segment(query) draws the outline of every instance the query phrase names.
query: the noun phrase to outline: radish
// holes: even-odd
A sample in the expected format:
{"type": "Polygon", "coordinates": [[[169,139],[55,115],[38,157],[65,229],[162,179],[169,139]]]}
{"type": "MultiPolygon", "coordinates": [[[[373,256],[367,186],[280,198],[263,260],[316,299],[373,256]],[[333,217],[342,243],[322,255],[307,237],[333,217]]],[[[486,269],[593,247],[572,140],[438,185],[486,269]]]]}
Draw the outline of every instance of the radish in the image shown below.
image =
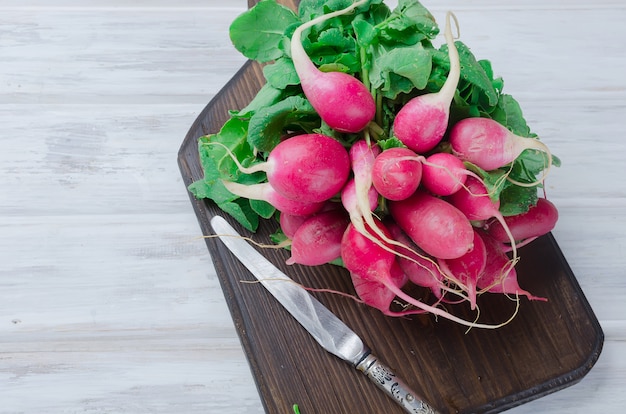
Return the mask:
{"type": "MultiPolygon", "coordinates": [[[[398,316],[400,315],[389,310],[391,304],[397,295],[387,288],[384,283],[362,277],[356,273],[350,272],[351,279],[357,295],[362,299],[364,303],[390,316],[398,316]]],[[[401,269],[397,264],[393,264],[390,270],[390,275],[391,283],[397,286],[401,287],[405,285],[408,279],[401,269]]]]}
{"type": "Polygon", "coordinates": [[[441,141],[448,127],[450,107],[457,88],[460,76],[460,64],[458,51],[455,46],[450,23],[451,18],[456,19],[452,13],[448,13],[446,17],[446,25],[444,34],[448,48],[450,67],[448,77],[439,92],[420,95],[411,99],[397,113],[393,123],[393,132],[395,136],[413,151],[422,154],[431,150],[441,141]]]}
{"type": "Polygon", "coordinates": [[[428,194],[418,189],[409,199],[389,202],[389,210],[391,215],[403,231],[422,249],[428,254],[440,259],[450,259],[457,258],[467,253],[472,247],[474,237],[472,227],[465,215],[451,204],[443,200],[428,194]]]}
{"type": "Polygon", "coordinates": [[[453,194],[464,186],[467,176],[477,176],[472,172],[468,170],[459,158],[452,154],[443,152],[433,154],[426,158],[423,163],[422,176],[422,184],[425,189],[438,196],[447,196],[453,194]]]}
{"type": "Polygon", "coordinates": [[[226,181],[221,181],[228,191],[237,196],[257,200],[262,200],[267,202],[281,212],[296,215],[310,215],[319,211],[323,208],[325,202],[304,202],[287,198],[283,196],[274,189],[269,182],[250,185],[246,185],[238,183],[226,181]]]}
{"type": "MultiPolygon", "coordinates": [[[[313,215],[297,215],[281,212],[279,216],[279,221],[280,227],[283,233],[286,236],[291,239],[299,227],[301,225],[309,218],[313,215]]],[[[315,214],[328,211],[340,209],[341,207],[339,203],[330,200],[325,202],[323,206],[315,214]]]]}
{"type": "MultiPolygon", "coordinates": [[[[512,162],[526,149],[534,149],[546,153],[548,157],[547,168],[552,164],[552,157],[550,151],[546,145],[537,139],[518,136],[496,121],[490,118],[466,118],[456,123],[451,129],[449,139],[453,152],[463,160],[468,161],[485,170],[490,171],[504,166],[512,162]]],[[[519,185],[533,186],[537,183],[527,184],[519,182],[519,185]]]]}
{"type": "Polygon", "coordinates": [[[280,143],[270,152],[267,161],[246,168],[238,164],[241,171],[250,174],[261,171],[266,172],[268,181],[276,191],[288,198],[305,202],[319,202],[327,200],[339,192],[349,177],[350,171],[350,161],[348,152],[336,139],[320,134],[301,134],[286,139],[280,143]]]}
{"type": "Polygon", "coordinates": [[[291,257],[285,262],[290,265],[296,263],[311,266],[321,265],[332,261],[340,257],[341,253],[341,241],[344,233],[350,221],[344,211],[338,210],[332,210],[313,215],[304,221],[295,232],[292,238],[291,249],[291,257]]]}
{"type": "Polygon", "coordinates": [[[443,282],[446,278],[436,263],[432,260],[418,253],[416,247],[409,238],[394,221],[390,220],[384,223],[393,239],[409,247],[410,248],[395,247],[398,254],[396,259],[400,267],[404,272],[412,283],[419,286],[429,288],[438,299],[442,299],[442,289],[447,289],[443,282]]]}
{"type": "Polygon", "coordinates": [[[416,153],[409,149],[397,147],[386,150],[376,157],[372,169],[372,183],[378,193],[389,200],[401,200],[407,198],[415,192],[420,183],[422,175],[422,165],[419,158],[416,153]]]}
{"type": "MultiPolygon", "coordinates": [[[[395,259],[396,255],[391,251],[374,242],[359,232],[351,223],[343,236],[341,246],[341,256],[345,266],[359,285],[359,289],[362,300],[369,297],[373,306],[380,309],[383,301],[388,301],[392,294],[407,303],[418,308],[399,312],[394,312],[386,308],[380,310],[387,316],[401,316],[418,313],[429,312],[433,314],[470,327],[495,329],[503,325],[489,325],[466,321],[447,312],[437,307],[429,305],[405,293],[402,289],[403,278],[398,277],[398,264],[395,259]],[[392,293],[381,292],[381,285],[392,293]],[[369,289],[376,289],[376,292],[370,292],[369,289]],[[377,301],[370,298],[377,298],[377,301]]],[[[389,232],[380,221],[376,220],[377,227],[389,238],[389,232]]]]}
{"type": "MultiPolygon", "coordinates": [[[[535,238],[545,234],[552,230],[555,226],[558,219],[558,211],[555,205],[551,202],[544,198],[539,198],[535,206],[532,206],[527,212],[513,216],[505,217],[504,220],[511,233],[514,240],[518,241],[535,238]]],[[[491,237],[501,242],[507,242],[509,239],[504,226],[499,222],[496,222],[487,224],[487,230],[491,237]]]]}
{"type": "Polygon", "coordinates": [[[340,132],[355,133],[363,130],[374,117],[376,112],[376,105],[373,97],[366,86],[360,81],[351,75],[340,72],[321,72],[313,63],[305,51],[301,41],[302,32],[311,27],[334,17],[346,14],[365,3],[369,0],[358,0],[347,8],[320,16],[301,25],[294,31],[291,40],[291,57],[305,95],[322,120],[332,128],[340,132]]]}
{"type": "Polygon", "coordinates": [[[377,203],[378,193],[372,185],[372,172],[374,163],[376,158],[380,153],[380,148],[376,145],[370,145],[364,140],[359,140],[354,143],[349,151],[350,160],[354,176],[352,189],[352,183],[343,190],[342,195],[342,201],[346,209],[349,213],[352,222],[362,234],[366,232],[364,223],[368,223],[372,227],[376,228],[372,218],[372,212],[376,207],[377,203]],[[373,202],[376,197],[376,203],[373,202]]]}
{"type": "MultiPolygon", "coordinates": [[[[358,204],[356,192],[356,184],[354,179],[350,179],[344,187],[341,192],[341,199],[344,209],[352,215],[358,216],[360,214],[358,204]]],[[[378,204],[378,193],[374,187],[370,187],[370,188],[367,194],[367,199],[369,203],[369,210],[373,211],[377,208],[378,204]]]]}
{"type": "Polygon", "coordinates": [[[349,183],[344,189],[342,193],[342,202],[344,206],[349,213],[351,222],[356,229],[364,236],[368,238],[373,242],[393,253],[392,248],[382,244],[381,240],[390,245],[404,246],[391,238],[382,230],[378,226],[372,212],[377,206],[378,193],[373,185],[373,172],[375,161],[380,153],[380,148],[376,145],[370,145],[364,140],[359,140],[352,145],[349,152],[352,168],[354,174],[353,183],[349,183]],[[369,233],[374,231],[374,235],[369,233]]]}
{"type": "Polygon", "coordinates": [[[279,220],[280,227],[285,236],[291,239],[297,230],[311,215],[297,215],[281,212],[279,220]]]}
{"type": "Polygon", "coordinates": [[[476,308],[476,289],[478,279],[483,272],[485,268],[487,260],[487,254],[485,245],[482,239],[475,229],[474,231],[473,245],[472,249],[462,256],[455,259],[439,260],[439,265],[446,275],[454,281],[466,291],[470,302],[470,306],[472,310],[476,308]]]}
{"type": "Polygon", "coordinates": [[[481,276],[478,280],[478,288],[487,292],[520,295],[527,296],[529,300],[536,300],[547,301],[547,299],[535,296],[524,290],[519,286],[516,271],[505,252],[501,248],[502,244],[487,234],[482,231],[478,233],[483,241],[486,249],[488,259],[484,270],[481,276]]]}
{"type": "Polygon", "coordinates": [[[515,240],[502,215],[499,210],[500,202],[492,200],[489,196],[488,190],[481,180],[468,175],[466,181],[466,185],[460,190],[449,196],[450,202],[462,212],[471,221],[482,221],[494,218],[503,225],[503,229],[512,245],[513,258],[513,262],[517,262],[517,251],[515,245],[515,240]]]}

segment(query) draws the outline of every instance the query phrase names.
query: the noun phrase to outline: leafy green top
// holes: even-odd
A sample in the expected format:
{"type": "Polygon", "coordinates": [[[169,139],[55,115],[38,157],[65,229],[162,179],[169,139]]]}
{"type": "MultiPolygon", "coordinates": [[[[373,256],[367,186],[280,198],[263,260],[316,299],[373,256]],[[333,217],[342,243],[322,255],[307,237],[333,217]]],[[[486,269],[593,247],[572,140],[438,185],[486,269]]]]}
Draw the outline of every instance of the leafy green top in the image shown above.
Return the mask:
{"type": "MultiPolygon", "coordinates": [[[[224,144],[244,166],[263,160],[285,134],[292,132],[319,132],[335,137],[349,146],[358,136],[338,133],[323,123],[302,92],[290,55],[290,37],[299,25],[320,15],[349,6],[353,0],[301,0],[297,13],[273,0],[263,0],[255,6],[237,17],[230,26],[230,37],[236,49],[248,58],[265,64],[263,71],[266,83],[247,107],[230,113],[230,119],[219,132],[199,139],[199,153],[205,177],[191,184],[189,189],[198,198],[209,198],[250,230],[256,230],[260,218],[271,218],[275,210],[265,202],[239,198],[228,192],[221,183],[222,179],[248,184],[266,181],[264,173],[241,174],[223,146],[209,144],[214,141],[224,144]]],[[[368,130],[369,136],[378,141],[383,149],[403,145],[394,136],[391,128],[395,114],[403,104],[416,95],[438,91],[446,80],[449,64],[446,44],[437,49],[432,42],[439,33],[439,28],[433,16],[418,0],[399,0],[396,8],[392,10],[380,0],[372,0],[352,14],[331,19],[311,29],[302,40],[305,49],[315,64],[323,71],[342,71],[360,78],[370,90],[377,103],[376,123],[368,130]]],[[[461,60],[461,77],[451,109],[450,123],[469,116],[489,117],[501,123],[518,135],[536,138],[526,123],[519,104],[512,96],[503,93],[503,79],[494,77],[490,61],[476,59],[469,47],[460,41],[455,41],[461,60]]],[[[502,170],[486,172],[472,165],[467,166],[483,177],[493,196],[500,200],[502,214],[511,215],[522,213],[537,202],[537,187],[521,187],[501,178],[510,169],[510,177],[519,182],[535,182],[547,162],[545,154],[527,149],[512,165],[502,170]]],[[[436,151],[447,150],[445,140],[436,151]]],[[[558,166],[561,162],[554,156],[553,163],[558,166]]]]}

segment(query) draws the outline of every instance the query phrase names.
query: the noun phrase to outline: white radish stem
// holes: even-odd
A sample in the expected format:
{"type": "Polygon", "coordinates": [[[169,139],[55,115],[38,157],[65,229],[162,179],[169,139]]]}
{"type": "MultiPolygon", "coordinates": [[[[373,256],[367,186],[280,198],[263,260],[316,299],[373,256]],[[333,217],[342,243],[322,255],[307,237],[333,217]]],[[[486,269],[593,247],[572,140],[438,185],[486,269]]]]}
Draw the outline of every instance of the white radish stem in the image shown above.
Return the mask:
{"type": "Polygon", "coordinates": [[[458,33],[459,31],[459,26],[456,17],[451,11],[446,14],[446,25],[444,31],[444,35],[448,49],[448,54],[450,63],[450,67],[447,79],[439,92],[439,95],[442,102],[447,102],[451,103],[454,97],[460,78],[460,60],[458,51],[454,43],[454,39],[451,28],[451,19],[453,19],[458,33]]]}
{"type": "Polygon", "coordinates": [[[355,2],[351,5],[344,9],[336,11],[320,16],[302,24],[294,32],[291,39],[291,53],[293,61],[298,63],[296,66],[296,70],[302,83],[311,80],[312,74],[318,71],[317,67],[314,65],[304,49],[301,40],[302,32],[307,29],[334,17],[340,16],[348,13],[352,11],[356,8],[366,3],[369,0],[360,0],[355,2]]]}

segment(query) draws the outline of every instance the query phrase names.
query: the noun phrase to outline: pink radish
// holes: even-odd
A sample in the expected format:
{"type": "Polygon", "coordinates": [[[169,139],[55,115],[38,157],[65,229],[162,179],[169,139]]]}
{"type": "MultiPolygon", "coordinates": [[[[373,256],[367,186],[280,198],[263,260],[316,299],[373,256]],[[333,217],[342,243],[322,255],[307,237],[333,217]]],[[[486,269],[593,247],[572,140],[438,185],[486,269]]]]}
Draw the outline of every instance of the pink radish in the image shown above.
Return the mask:
{"type": "Polygon", "coordinates": [[[456,123],[451,129],[449,139],[454,153],[463,160],[471,162],[484,170],[490,171],[504,166],[512,162],[526,149],[535,149],[546,153],[548,157],[547,168],[552,164],[552,156],[547,146],[537,139],[518,136],[496,121],[488,118],[466,118],[456,123]]]}
{"type": "MultiPolygon", "coordinates": [[[[355,272],[350,273],[353,285],[358,296],[362,299],[364,303],[390,316],[399,316],[398,314],[390,311],[389,309],[396,296],[394,292],[390,290],[382,283],[378,281],[369,279],[362,277],[355,272]]],[[[397,264],[393,264],[390,270],[390,281],[395,285],[401,287],[405,285],[407,281],[407,277],[402,271],[397,264]]]]}
{"type": "Polygon", "coordinates": [[[442,288],[445,287],[443,283],[445,277],[435,262],[422,255],[417,253],[417,249],[410,239],[395,222],[390,220],[384,223],[389,231],[392,238],[398,241],[409,248],[398,247],[394,247],[399,254],[396,260],[401,268],[413,284],[420,286],[429,288],[438,299],[442,299],[442,288]]]}
{"type": "Polygon", "coordinates": [[[471,310],[476,308],[476,291],[478,279],[485,269],[487,258],[486,248],[484,242],[478,234],[475,229],[472,249],[462,256],[455,259],[439,260],[439,264],[444,273],[450,277],[453,281],[457,281],[459,286],[463,287],[467,293],[470,303],[471,310]]]}
{"type": "Polygon", "coordinates": [[[390,148],[377,156],[374,162],[372,170],[372,183],[378,193],[389,200],[401,200],[407,198],[415,192],[420,183],[422,175],[422,165],[416,153],[407,148],[390,148]]]}
{"type": "Polygon", "coordinates": [[[303,48],[301,40],[302,32],[307,29],[334,17],[346,14],[367,2],[367,0],[360,0],[345,9],[322,15],[299,26],[293,34],[291,41],[291,56],[304,93],[311,104],[324,122],[334,129],[341,132],[355,133],[363,130],[375,116],[376,106],[373,98],[367,87],[360,81],[351,75],[340,72],[321,72],[313,63],[303,48]]]}
{"type": "Polygon", "coordinates": [[[422,154],[431,150],[441,141],[448,127],[450,108],[460,78],[460,66],[459,57],[452,34],[450,20],[455,16],[449,12],[446,17],[445,37],[448,48],[450,67],[448,78],[439,92],[421,95],[412,99],[401,108],[396,115],[393,125],[393,132],[395,136],[413,151],[422,154]]]}
{"type": "MultiPolygon", "coordinates": [[[[388,301],[392,294],[405,302],[409,305],[413,305],[416,309],[394,312],[388,309],[380,309],[384,314],[390,316],[402,316],[415,313],[429,312],[433,314],[467,326],[494,329],[503,325],[489,325],[466,321],[447,312],[435,306],[429,305],[407,294],[402,289],[403,278],[398,277],[398,264],[395,259],[396,255],[391,251],[383,247],[362,234],[350,223],[343,236],[341,246],[341,254],[345,266],[359,285],[359,290],[362,298],[378,298],[377,300],[372,299],[372,305],[379,309],[388,301]],[[392,293],[383,293],[381,285],[392,293]],[[370,292],[369,289],[376,289],[376,292],[370,292]]],[[[389,231],[377,220],[376,226],[389,238],[389,231]]]]}
{"type": "Polygon", "coordinates": [[[478,280],[478,288],[491,293],[500,293],[527,296],[529,300],[538,300],[545,301],[548,299],[535,296],[520,287],[518,283],[516,270],[512,265],[508,257],[501,248],[502,244],[483,232],[478,232],[483,241],[486,249],[487,256],[487,260],[485,268],[481,276],[478,280]]]}
{"type": "MultiPolygon", "coordinates": [[[[388,316],[396,316],[388,309],[396,294],[390,285],[400,289],[407,280],[402,274],[396,262],[393,250],[384,248],[376,243],[356,229],[354,225],[350,224],[344,234],[341,243],[341,255],[344,265],[351,274],[353,283],[359,297],[368,305],[378,309],[388,316]]],[[[388,236],[388,232],[377,219],[376,226],[388,236]]]]}
{"type": "Polygon", "coordinates": [[[280,215],[279,220],[280,227],[283,233],[287,237],[291,239],[297,230],[307,219],[311,217],[310,215],[295,215],[287,213],[282,212],[280,215]]]}
{"type": "MultiPolygon", "coordinates": [[[[350,179],[344,187],[341,192],[341,199],[344,209],[352,215],[360,215],[359,211],[356,190],[356,184],[354,179],[350,179]]],[[[369,210],[373,211],[377,208],[378,204],[378,193],[374,187],[370,187],[370,188],[367,194],[367,199],[369,203],[369,210]]]]}
{"type": "MultiPolygon", "coordinates": [[[[371,146],[364,140],[359,140],[351,147],[349,153],[354,174],[354,179],[348,183],[342,192],[342,202],[345,208],[349,213],[351,222],[357,231],[372,242],[378,243],[381,248],[383,243],[402,247],[406,247],[389,237],[385,231],[379,228],[372,212],[377,206],[378,193],[373,185],[373,173],[375,161],[380,154],[380,148],[375,145],[371,146]]],[[[393,253],[392,247],[386,246],[389,251],[393,253]]]]}
{"type": "MultiPolygon", "coordinates": [[[[512,235],[513,239],[517,241],[538,237],[547,233],[554,228],[558,219],[558,211],[555,205],[551,202],[544,198],[539,198],[535,206],[533,206],[525,213],[513,216],[504,217],[504,220],[512,235]]],[[[492,223],[488,223],[487,232],[495,239],[501,242],[505,242],[510,241],[505,228],[499,221],[492,223]]]]}
{"type": "Polygon", "coordinates": [[[466,185],[460,190],[449,196],[450,202],[461,211],[471,221],[482,221],[494,218],[503,225],[503,229],[506,233],[512,245],[513,257],[513,262],[517,262],[517,253],[515,245],[515,241],[502,215],[499,210],[500,202],[496,200],[492,200],[486,187],[481,180],[468,175],[466,181],[466,185]]]}
{"type": "Polygon", "coordinates": [[[234,182],[222,181],[223,184],[228,191],[237,196],[257,200],[262,200],[267,202],[281,212],[296,215],[310,215],[319,211],[323,208],[325,202],[304,202],[287,198],[283,196],[274,189],[269,182],[267,182],[251,185],[246,185],[234,182]]]}
{"type": "Polygon", "coordinates": [[[380,147],[368,144],[365,140],[359,140],[352,145],[349,152],[354,178],[342,191],[342,202],[345,208],[349,213],[351,221],[361,233],[366,234],[365,223],[369,224],[371,228],[381,237],[385,238],[382,232],[378,231],[375,223],[373,219],[372,212],[377,205],[378,193],[372,185],[372,172],[375,159],[380,153],[380,147]]]}
{"type": "Polygon", "coordinates": [[[447,196],[452,194],[462,188],[468,175],[475,176],[475,174],[467,169],[463,163],[459,158],[452,154],[443,153],[436,153],[426,158],[423,163],[422,176],[422,184],[427,190],[436,195],[441,196],[447,196]]]}
{"type": "Polygon", "coordinates": [[[336,139],[320,134],[302,134],[286,139],[277,145],[270,153],[266,162],[260,163],[247,168],[239,166],[240,170],[248,174],[260,171],[266,172],[268,180],[274,189],[285,197],[304,202],[319,202],[327,200],[339,192],[347,180],[350,173],[350,162],[348,152],[336,139]]]}
{"type": "Polygon", "coordinates": [[[391,215],[403,231],[422,249],[428,254],[441,259],[450,259],[457,258],[465,254],[472,248],[474,235],[471,224],[464,214],[448,202],[430,195],[423,191],[419,190],[406,200],[389,202],[389,210],[391,215]]]}
{"type": "Polygon", "coordinates": [[[349,223],[347,215],[342,210],[333,210],[316,214],[310,217],[299,226],[292,238],[291,251],[291,257],[285,262],[288,264],[299,264],[311,266],[321,265],[332,261],[340,257],[341,253],[341,241],[344,233],[349,223]]]}
{"type": "MultiPolygon", "coordinates": [[[[299,227],[301,225],[309,218],[313,215],[297,215],[281,212],[279,217],[279,221],[280,227],[284,235],[291,239],[299,227]]],[[[328,211],[340,209],[341,207],[340,203],[335,202],[331,201],[326,201],[319,211],[314,214],[317,214],[328,211]]]]}

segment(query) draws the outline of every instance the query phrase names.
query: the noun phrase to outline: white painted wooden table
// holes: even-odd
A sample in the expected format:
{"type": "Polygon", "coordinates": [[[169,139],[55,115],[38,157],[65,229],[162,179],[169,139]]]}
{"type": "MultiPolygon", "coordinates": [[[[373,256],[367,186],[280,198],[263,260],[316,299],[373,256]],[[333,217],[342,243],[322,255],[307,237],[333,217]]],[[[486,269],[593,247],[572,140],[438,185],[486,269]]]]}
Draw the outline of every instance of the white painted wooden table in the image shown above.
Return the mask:
{"type": "MultiPolygon", "coordinates": [[[[246,1],[190,0],[88,0],[0,0],[0,413],[261,413],[262,407],[195,218],[176,164],[177,149],[197,114],[245,61],[230,45],[227,32],[231,20],[246,8],[246,1]]],[[[454,9],[462,26],[462,38],[480,58],[490,58],[497,73],[505,78],[505,89],[520,101],[531,126],[563,161],[563,167],[551,173],[547,189],[562,214],[554,234],[597,315],[606,335],[603,353],[593,370],[578,384],[510,411],[516,413],[620,412],[626,404],[626,203],[624,124],[626,120],[626,7],[621,0],[572,0],[424,1],[435,14],[454,9]]]]}

